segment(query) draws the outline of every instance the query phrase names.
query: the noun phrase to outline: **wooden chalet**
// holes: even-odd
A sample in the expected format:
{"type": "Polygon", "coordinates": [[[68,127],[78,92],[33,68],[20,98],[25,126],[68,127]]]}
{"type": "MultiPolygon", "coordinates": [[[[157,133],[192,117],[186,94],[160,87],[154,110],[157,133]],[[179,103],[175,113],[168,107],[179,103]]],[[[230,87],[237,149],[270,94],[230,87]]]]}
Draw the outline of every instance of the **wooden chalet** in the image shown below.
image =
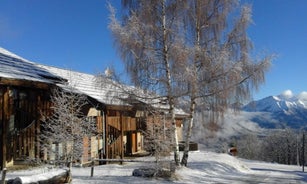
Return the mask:
{"type": "MultiPolygon", "coordinates": [[[[114,81],[104,77],[97,81],[97,76],[57,68],[38,64],[24,59],[0,47],[0,144],[0,167],[2,168],[14,164],[14,161],[27,158],[34,159],[38,158],[43,160],[52,159],[52,155],[48,155],[41,151],[38,139],[41,129],[41,111],[45,114],[51,114],[51,107],[50,96],[53,88],[65,88],[64,82],[74,87],[75,90],[87,96],[90,102],[84,111],[88,117],[96,121],[98,135],[91,137],[83,137],[84,148],[81,163],[85,163],[91,160],[91,158],[122,158],[126,155],[132,155],[141,151],[144,149],[144,137],[142,132],[146,130],[146,121],[143,116],[144,108],[147,102],[133,98],[120,86],[114,85],[114,81]]],[[[182,121],[185,117],[185,112],[178,110],[177,126],[179,134],[178,136],[182,141],[182,121]]],[[[131,90],[137,90],[132,87],[125,88],[131,90]]]]}

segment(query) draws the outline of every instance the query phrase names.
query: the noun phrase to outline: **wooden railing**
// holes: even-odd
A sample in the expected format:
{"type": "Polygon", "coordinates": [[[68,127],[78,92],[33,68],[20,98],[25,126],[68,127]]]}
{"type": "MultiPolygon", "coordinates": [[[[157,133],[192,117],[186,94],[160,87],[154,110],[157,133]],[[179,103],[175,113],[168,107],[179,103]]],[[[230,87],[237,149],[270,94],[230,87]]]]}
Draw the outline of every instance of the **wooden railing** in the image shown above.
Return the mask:
{"type": "Polygon", "coordinates": [[[116,140],[111,143],[108,148],[109,158],[116,158],[116,157],[121,155],[121,142],[120,135],[116,140]]]}
{"type": "Polygon", "coordinates": [[[109,125],[119,130],[120,130],[120,117],[107,117],[107,121],[108,125],[109,125]]]}
{"type": "MultiPolygon", "coordinates": [[[[137,130],[136,118],[126,117],[122,117],[122,121],[123,121],[122,125],[123,131],[133,131],[137,130]]],[[[119,117],[108,117],[107,119],[108,125],[109,125],[119,130],[121,130],[121,118],[119,117]]]]}
{"type": "Polygon", "coordinates": [[[124,121],[123,126],[123,130],[126,131],[133,131],[137,130],[136,122],[136,118],[127,117],[123,117],[123,123],[124,121]]]}
{"type": "Polygon", "coordinates": [[[111,158],[115,158],[118,156],[122,155],[123,150],[121,149],[124,149],[123,142],[122,144],[121,132],[130,131],[136,131],[137,129],[136,119],[134,118],[123,116],[121,117],[118,116],[114,117],[107,117],[108,131],[109,135],[112,134],[112,136],[110,137],[108,137],[108,157],[111,158]]]}

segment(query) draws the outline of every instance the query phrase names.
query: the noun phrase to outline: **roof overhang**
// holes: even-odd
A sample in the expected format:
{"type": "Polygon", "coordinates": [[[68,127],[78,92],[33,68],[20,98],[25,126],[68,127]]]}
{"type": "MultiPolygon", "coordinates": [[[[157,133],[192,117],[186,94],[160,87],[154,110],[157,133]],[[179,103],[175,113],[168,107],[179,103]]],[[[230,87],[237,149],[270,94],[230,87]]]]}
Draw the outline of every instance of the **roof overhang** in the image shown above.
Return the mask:
{"type": "Polygon", "coordinates": [[[53,86],[55,86],[55,85],[48,83],[37,81],[32,81],[20,79],[1,78],[0,76],[0,83],[1,85],[14,86],[19,86],[33,88],[45,89],[49,89],[53,86]]]}

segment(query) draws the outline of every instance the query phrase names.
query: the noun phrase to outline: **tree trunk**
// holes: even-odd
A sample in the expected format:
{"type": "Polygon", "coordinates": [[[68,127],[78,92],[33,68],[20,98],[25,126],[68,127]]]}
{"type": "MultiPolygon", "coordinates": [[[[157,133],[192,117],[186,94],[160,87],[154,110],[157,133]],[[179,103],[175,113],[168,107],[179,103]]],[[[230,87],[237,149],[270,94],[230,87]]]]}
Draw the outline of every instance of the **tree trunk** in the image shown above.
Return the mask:
{"type": "Polygon", "coordinates": [[[174,158],[176,165],[180,165],[179,150],[179,145],[177,131],[176,122],[174,108],[172,108],[173,110],[171,111],[172,115],[172,124],[173,132],[174,136],[173,134],[174,142],[173,142],[174,144],[173,150],[174,152],[174,158]]]}
{"type": "Polygon", "coordinates": [[[167,80],[166,82],[167,90],[167,94],[169,102],[170,109],[169,110],[172,118],[173,140],[173,144],[174,144],[173,148],[174,154],[174,158],[176,165],[179,165],[180,163],[179,152],[179,147],[177,131],[175,115],[174,106],[175,106],[174,103],[173,93],[171,84],[172,84],[171,74],[170,63],[168,53],[167,40],[166,21],[166,5],[165,0],[164,0],[162,6],[162,20],[163,40],[163,58],[166,71],[166,76],[167,80]]]}
{"type": "MultiPolygon", "coordinates": [[[[198,77],[197,68],[197,64],[199,59],[200,59],[199,55],[200,47],[200,27],[199,20],[200,19],[196,18],[195,23],[196,38],[195,39],[195,45],[197,49],[197,51],[194,57],[193,68],[193,73],[191,81],[190,79],[191,89],[190,94],[191,99],[190,104],[190,117],[187,132],[185,142],[184,153],[181,161],[181,165],[186,166],[187,166],[189,150],[190,140],[191,136],[195,110],[196,104],[196,94],[197,86],[196,88],[197,82],[197,75],[198,77]]],[[[195,4],[196,15],[198,15],[200,10],[198,5],[199,3],[197,0],[195,4]]]]}
{"type": "Polygon", "coordinates": [[[303,138],[302,143],[302,172],[304,172],[305,160],[305,133],[303,130],[303,136],[302,140],[303,138]]]}
{"type": "Polygon", "coordinates": [[[300,166],[299,161],[300,163],[300,159],[299,152],[300,154],[299,149],[299,135],[297,135],[296,144],[296,149],[297,147],[296,152],[296,158],[297,166],[300,166]]]}
{"type": "Polygon", "coordinates": [[[181,165],[186,166],[187,166],[188,159],[189,149],[190,140],[192,131],[194,116],[195,108],[195,99],[193,99],[191,100],[190,113],[191,113],[190,116],[187,132],[185,142],[184,153],[181,161],[181,165]]]}

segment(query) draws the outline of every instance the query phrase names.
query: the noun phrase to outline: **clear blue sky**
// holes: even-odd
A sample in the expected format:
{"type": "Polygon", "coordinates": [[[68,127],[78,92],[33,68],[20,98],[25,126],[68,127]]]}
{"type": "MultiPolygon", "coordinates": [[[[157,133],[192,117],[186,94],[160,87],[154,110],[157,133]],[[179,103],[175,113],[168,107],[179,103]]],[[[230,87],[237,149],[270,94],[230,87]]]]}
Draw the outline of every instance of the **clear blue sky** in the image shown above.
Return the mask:
{"type": "MultiPolygon", "coordinates": [[[[108,23],[107,0],[0,0],[0,46],[13,52],[29,60],[40,63],[83,72],[95,74],[104,71],[106,67],[111,66],[118,68],[118,72],[125,72],[114,48],[110,32],[107,27],[108,23]]],[[[307,90],[307,0],[242,0],[242,2],[247,2],[252,3],[254,24],[249,27],[249,35],[254,44],[256,53],[263,55],[263,53],[276,54],[277,56],[270,71],[266,74],[266,82],[254,96],[254,100],[271,95],[277,95],[288,89],[292,90],[296,94],[307,90]]],[[[120,0],[109,1],[113,3],[120,4],[120,0]]]]}

